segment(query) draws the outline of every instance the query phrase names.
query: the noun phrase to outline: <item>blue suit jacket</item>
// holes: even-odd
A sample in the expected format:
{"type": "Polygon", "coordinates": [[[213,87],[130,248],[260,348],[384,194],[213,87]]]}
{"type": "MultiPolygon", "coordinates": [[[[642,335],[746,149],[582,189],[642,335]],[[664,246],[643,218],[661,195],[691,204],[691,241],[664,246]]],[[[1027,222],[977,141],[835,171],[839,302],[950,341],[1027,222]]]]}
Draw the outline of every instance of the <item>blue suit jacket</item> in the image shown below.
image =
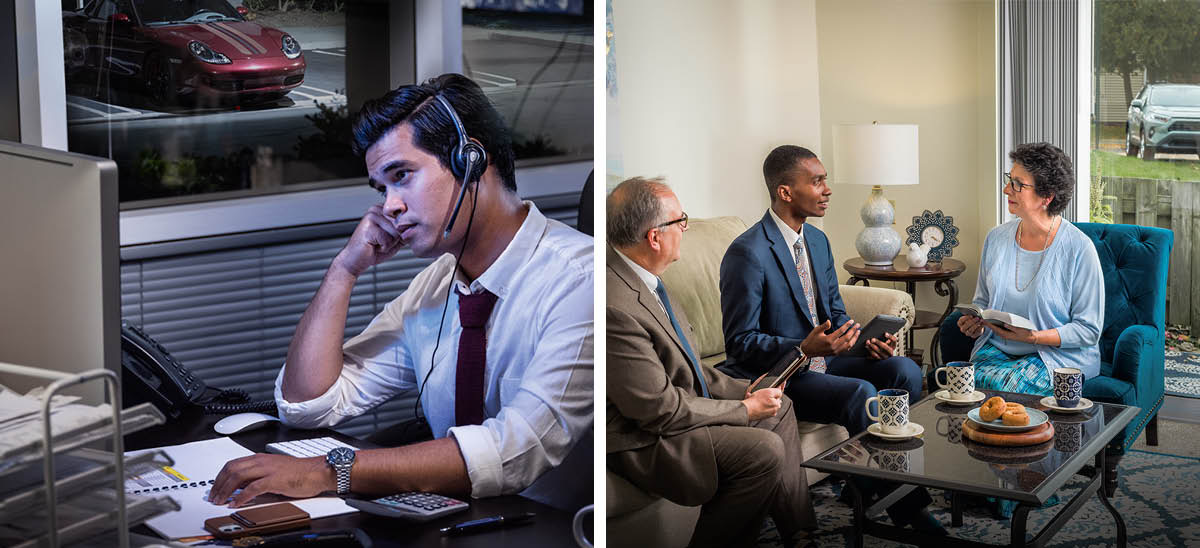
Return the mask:
{"type": "MultiPolygon", "coordinates": [[[[724,368],[748,378],[754,378],[763,373],[787,351],[801,343],[815,327],[808,314],[808,306],[791,253],[769,211],[762,219],[733,241],[723,257],[720,270],[720,283],[723,329],[727,356],[724,368]]],[[[832,254],[827,238],[821,230],[805,223],[802,228],[814,284],[818,325],[829,319],[833,330],[849,320],[840,294],[832,254]]]]}

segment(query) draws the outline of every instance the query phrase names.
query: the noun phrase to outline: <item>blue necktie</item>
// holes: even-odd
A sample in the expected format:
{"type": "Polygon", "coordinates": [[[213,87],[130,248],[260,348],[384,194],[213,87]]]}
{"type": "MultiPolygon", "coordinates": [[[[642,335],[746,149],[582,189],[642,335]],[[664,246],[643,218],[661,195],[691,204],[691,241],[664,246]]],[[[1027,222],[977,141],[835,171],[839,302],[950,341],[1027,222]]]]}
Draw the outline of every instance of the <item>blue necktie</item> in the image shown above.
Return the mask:
{"type": "Polygon", "coordinates": [[[681,328],[674,314],[664,286],[659,279],[656,289],[656,292],[662,303],[666,311],[677,336],[681,342],[689,360],[699,381],[702,395],[707,398],[711,397],[700,366],[700,362],[696,358],[690,345],[681,328]]]}

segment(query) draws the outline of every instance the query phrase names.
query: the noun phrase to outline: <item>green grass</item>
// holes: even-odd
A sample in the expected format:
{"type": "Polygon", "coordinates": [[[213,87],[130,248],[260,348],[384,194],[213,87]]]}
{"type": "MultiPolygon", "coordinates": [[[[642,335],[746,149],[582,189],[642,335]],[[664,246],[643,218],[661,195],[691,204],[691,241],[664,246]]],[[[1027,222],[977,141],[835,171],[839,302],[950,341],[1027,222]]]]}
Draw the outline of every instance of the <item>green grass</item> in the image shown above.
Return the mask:
{"type": "Polygon", "coordinates": [[[1135,157],[1129,157],[1122,154],[1093,150],[1091,157],[1091,174],[1104,176],[1191,181],[1200,181],[1200,162],[1193,160],[1166,160],[1144,161],[1135,157]]]}
{"type": "Polygon", "coordinates": [[[1097,129],[1099,134],[1099,138],[1103,140],[1119,140],[1123,142],[1125,138],[1125,127],[1123,123],[1098,123],[1093,125],[1092,138],[1095,140],[1097,129]]]}

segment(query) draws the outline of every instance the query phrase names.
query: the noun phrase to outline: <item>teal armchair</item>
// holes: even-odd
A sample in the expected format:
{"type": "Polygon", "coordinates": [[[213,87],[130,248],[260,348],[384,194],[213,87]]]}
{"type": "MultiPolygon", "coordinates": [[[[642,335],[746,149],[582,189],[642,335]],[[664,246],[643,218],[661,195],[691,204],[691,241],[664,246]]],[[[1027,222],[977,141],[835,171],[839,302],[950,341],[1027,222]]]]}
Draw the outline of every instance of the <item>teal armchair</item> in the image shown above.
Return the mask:
{"type": "MultiPolygon", "coordinates": [[[[1169,258],[1173,242],[1173,232],[1161,228],[1116,224],[1076,223],[1077,227],[1091,238],[1097,249],[1105,283],[1105,315],[1100,341],[1101,370],[1099,375],[1086,381],[1083,387],[1083,396],[1091,400],[1139,407],[1141,411],[1109,447],[1106,459],[1105,486],[1108,495],[1112,497],[1117,485],[1116,469],[1121,457],[1145,429],[1147,445],[1157,445],[1157,414],[1164,400],[1165,309],[1169,258]]],[[[968,360],[974,340],[962,334],[956,325],[961,313],[954,312],[940,326],[940,351],[945,361],[968,360]]]]}

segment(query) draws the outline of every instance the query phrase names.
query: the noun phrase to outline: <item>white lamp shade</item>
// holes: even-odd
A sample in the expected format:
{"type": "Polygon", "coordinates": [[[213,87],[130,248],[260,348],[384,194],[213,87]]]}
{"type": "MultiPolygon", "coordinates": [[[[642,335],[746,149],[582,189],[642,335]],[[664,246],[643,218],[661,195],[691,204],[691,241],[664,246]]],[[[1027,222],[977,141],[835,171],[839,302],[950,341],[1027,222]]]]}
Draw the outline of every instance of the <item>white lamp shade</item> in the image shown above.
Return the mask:
{"type": "Polygon", "coordinates": [[[919,183],[919,149],[918,126],[914,124],[857,124],[853,125],[837,125],[833,127],[834,169],[833,182],[866,185],[914,185],[919,183]]]}

